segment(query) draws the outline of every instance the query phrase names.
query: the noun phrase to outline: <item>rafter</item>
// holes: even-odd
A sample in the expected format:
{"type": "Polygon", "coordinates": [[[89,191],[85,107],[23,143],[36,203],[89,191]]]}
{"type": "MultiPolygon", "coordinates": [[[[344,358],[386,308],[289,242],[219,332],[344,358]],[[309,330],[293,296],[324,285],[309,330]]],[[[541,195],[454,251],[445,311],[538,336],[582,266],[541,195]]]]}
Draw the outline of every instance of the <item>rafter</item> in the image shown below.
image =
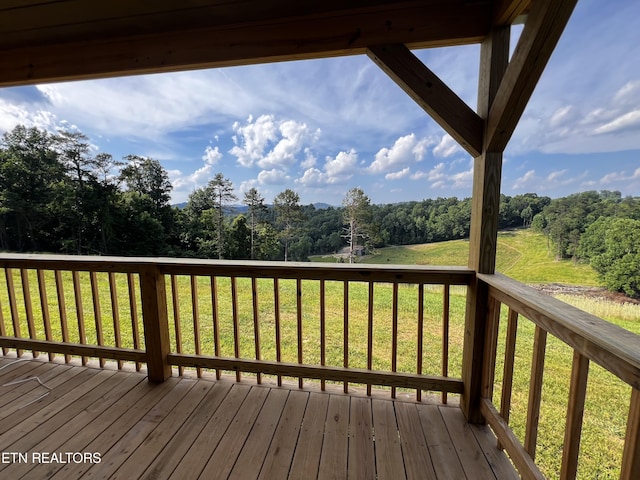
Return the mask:
{"type": "Polygon", "coordinates": [[[485,2],[470,4],[460,1],[424,0],[356,0],[349,2],[338,0],[311,0],[304,2],[293,0],[242,0],[231,2],[200,0],[133,3],[127,0],[115,0],[95,8],[91,2],[76,0],[52,3],[27,2],[26,7],[2,12],[0,26],[0,85],[30,84],[45,81],[102,77],[127,74],[161,72],[365,53],[367,45],[402,43],[414,48],[465,44],[479,42],[487,35],[491,22],[491,11],[485,2]]]}
{"type": "Polygon", "coordinates": [[[503,152],[506,146],[560,37],[578,0],[537,0],[532,6],[526,23],[489,113],[485,139],[486,150],[490,152],[503,152]]]}
{"type": "Polygon", "coordinates": [[[464,148],[474,157],[480,155],[482,148],[484,122],[477,114],[411,52],[406,46],[399,44],[370,47],[367,51],[368,56],[388,75],[442,127],[464,148]]]}
{"type": "Polygon", "coordinates": [[[497,0],[495,3],[493,17],[493,26],[504,26],[513,24],[519,16],[526,12],[532,0],[497,0]]]}

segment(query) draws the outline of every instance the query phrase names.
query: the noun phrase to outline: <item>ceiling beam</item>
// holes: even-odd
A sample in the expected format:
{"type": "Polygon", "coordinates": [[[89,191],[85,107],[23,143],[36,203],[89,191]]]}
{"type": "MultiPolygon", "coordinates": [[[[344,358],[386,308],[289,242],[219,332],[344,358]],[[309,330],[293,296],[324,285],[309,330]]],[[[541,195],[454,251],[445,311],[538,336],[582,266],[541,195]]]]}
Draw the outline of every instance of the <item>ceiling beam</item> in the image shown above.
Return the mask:
{"type": "Polygon", "coordinates": [[[554,49],[578,0],[539,0],[533,3],[518,43],[500,85],[495,99],[489,111],[485,136],[486,152],[502,152],[506,147],[554,49]]]}
{"type": "Polygon", "coordinates": [[[373,46],[367,50],[368,56],[416,102],[448,133],[468,152],[474,157],[480,155],[482,149],[484,122],[477,114],[428,68],[405,46],[401,44],[373,46]]]}
{"type": "Polygon", "coordinates": [[[251,1],[240,2],[247,13],[237,10],[237,3],[212,2],[207,15],[199,15],[187,22],[195,13],[182,10],[174,15],[174,23],[167,23],[171,15],[165,12],[160,16],[125,17],[118,19],[63,25],[56,24],[48,28],[3,31],[0,23],[0,87],[62,80],[94,78],[143,73],[151,73],[355,54],[364,54],[368,45],[403,43],[415,48],[456,45],[480,42],[488,34],[491,22],[490,11],[485,2],[469,4],[462,1],[431,0],[356,2],[352,5],[334,1],[305,3],[291,0],[279,0],[279,14],[259,18],[250,13],[251,1]],[[224,9],[224,15],[216,15],[216,8],[224,9]]]}
{"type": "Polygon", "coordinates": [[[494,26],[503,26],[512,25],[520,15],[524,14],[528,10],[531,0],[496,0],[493,13],[493,18],[492,22],[494,26]]]}

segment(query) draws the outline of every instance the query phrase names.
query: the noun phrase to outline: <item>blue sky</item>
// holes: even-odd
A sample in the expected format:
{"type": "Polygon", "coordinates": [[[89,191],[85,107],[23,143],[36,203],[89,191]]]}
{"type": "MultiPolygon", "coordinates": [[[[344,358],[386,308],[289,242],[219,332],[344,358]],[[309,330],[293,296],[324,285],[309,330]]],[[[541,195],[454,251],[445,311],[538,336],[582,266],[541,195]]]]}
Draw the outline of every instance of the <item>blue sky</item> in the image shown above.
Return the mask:
{"type": "MultiPolygon", "coordinates": [[[[360,56],[251,66],[0,89],[0,134],[19,124],[47,129],[76,128],[90,137],[95,152],[108,152],[118,159],[129,153],[158,159],[168,171],[174,188],[173,202],[181,202],[220,171],[233,182],[238,197],[254,185],[270,203],[274,195],[290,187],[299,193],[303,204],[318,202],[340,205],[347,189],[360,186],[376,204],[450,196],[471,196],[472,159],[366,56],[360,56]]],[[[531,192],[556,197],[584,190],[619,190],[625,195],[640,196],[640,2],[633,0],[614,1],[580,0],[504,155],[502,192],[509,195],[531,192]]],[[[479,45],[452,48],[423,50],[414,52],[475,110],[479,45]]],[[[513,46],[521,27],[513,28],[513,46]]]]}

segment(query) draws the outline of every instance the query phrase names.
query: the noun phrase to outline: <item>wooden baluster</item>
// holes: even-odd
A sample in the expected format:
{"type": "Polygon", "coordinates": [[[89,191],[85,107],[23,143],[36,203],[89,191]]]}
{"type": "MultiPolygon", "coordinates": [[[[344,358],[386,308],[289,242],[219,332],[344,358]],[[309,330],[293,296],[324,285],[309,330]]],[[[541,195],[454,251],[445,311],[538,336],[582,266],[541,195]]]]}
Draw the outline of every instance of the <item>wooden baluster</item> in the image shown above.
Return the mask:
{"type": "MultiPolygon", "coordinates": [[[[398,336],[398,283],[393,283],[392,315],[392,355],[391,362],[392,366],[391,370],[395,373],[397,370],[397,358],[398,336]]],[[[396,387],[391,387],[391,396],[394,400],[396,397],[396,387]]]]}
{"type": "MultiPolygon", "coordinates": [[[[237,286],[235,277],[231,277],[230,281],[231,281],[232,309],[232,314],[234,337],[234,352],[235,358],[240,358],[239,326],[238,310],[237,286]]],[[[236,381],[239,382],[241,381],[241,374],[240,370],[236,370],[236,381]]]]}
{"type": "Polygon", "coordinates": [[[538,326],[536,326],[534,338],[534,346],[528,404],[526,429],[524,447],[534,461],[535,459],[536,447],[538,431],[539,417],[542,394],[542,386],[546,346],[547,332],[538,326]]]}
{"type": "MultiPolygon", "coordinates": [[[[279,279],[274,277],[274,319],[275,329],[276,351],[276,360],[279,364],[281,361],[281,339],[280,316],[279,286],[279,279]]],[[[278,386],[282,386],[282,376],[278,374],[277,378],[277,382],[278,386]]]]}
{"type": "MultiPolygon", "coordinates": [[[[254,333],[255,355],[256,360],[261,360],[260,345],[259,315],[258,297],[257,284],[257,279],[254,277],[251,278],[252,296],[253,311],[254,333]]],[[[256,378],[258,384],[261,384],[262,377],[260,372],[258,372],[256,378]]]]}
{"type": "MultiPolygon", "coordinates": [[[[90,271],[90,280],[92,295],[92,299],[94,314],[96,333],[97,343],[100,347],[104,345],[102,324],[102,317],[99,296],[99,291],[97,283],[97,275],[95,271],[90,271]]],[[[103,357],[99,357],[99,364],[101,368],[105,366],[105,360],[103,357]]]]}
{"type": "MultiPolygon", "coordinates": [[[[130,313],[132,325],[132,332],[134,349],[140,349],[140,337],[138,323],[139,322],[136,295],[135,278],[133,273],[128,273],[127,277],[129,300],[130,313]]],[[[136,362],[136,371],[140,371],[141,366],[140,362],[136,362]]]]}
{"type": "MultiPolygon", "coordinates": [[[[69,343],[69,337],[67,315],[65,298],[64,293],[64,285],[61,271],[57,270],[54,273],[59,312],[62,338],[62,342],[69,343]]],[[[71,355],[65,353],[65,363],[69,363],[71,359],[71,355]]]]}
{"type": "MultiPolygon", "coordinates": [[[[326,314],[325,291],[325,279],[320,280],[320,347],[320,357],[321,365],[324,366],[326,365],[326,314]]],[[[326,386],[324,378],[321,381],[321,390],[324,391],[326,386]]]]}
{"type": "MultiPolygon", "coordinates": [[[[24,269],[20,269],[20,273],[23,292],[23,296],[28,329],[30,339],[35,340],[36,338],[35,324],[34,319],[29,280],[28,275],[28,270],[24,269]]],[[[34,358],[36,358],[40,355],[38,351],[33,350],[32,353],[34,358]]]]}
{"type": "MultiPolygon", "coordinates": [[[[38,268],[37,274],[40,302],[43,320],[43,325],[45,332],[45,339],[48,341],[53,341],[49,308],[46,287],[46,281],[44,271],[38,268]]],[[[55,355],[53,352],[49,352],[48,355],[50,361],[54,361],[55,355]]]]}
{"type": "Polygon", "coordinates": [[[621,472],[620,477],[621,480],[634,480],[640,478],[640,389],[636,388],[632,388],[631,399],[630,404],[624,448],[621,472]]]}
{"type": "MultiPolygon", "coordinates": [[[[2,305],[0,302],[0,336],[1,336],[5,337],[7,334],[4,321],[4,316],[3,312],[2,305]]],[[[8,352],[8,348],[3,346],[2,349],[3,355],[6,356],[8,352]]]]}
{"type": "MultiPolygon", "coordinates": [[[[367,368],[370,372],[373,368],[372,364],[373,348],[373,330],[374,308],[374,283],[369,281],[368,286],[368,318],[367,341],[367,368]]],[[[371,384],[367,384],[367,395],[371,397],[371,384]]]]}
{"type": "MultiPolygon", "coordinates": [[[[120,322],[119,307],[117,295],[117,290],[115,274],[114,272],[109,272],[108,277],[110,292],[111,307],[112,311],[114,334],[115,345],[117,348],[121,348],[121,339],[120,322]]],[[[123,364],[123,360],[118,360],[117,363],[118,369],[122,369],[123,364]]]]}
{"type": "MultiPolygon", "coordinates": [[[[449,355],[449,335],[450,313],[450,285],[443,285],[443,314],[442,318],[443,324],[442,347],[442,373],[443,377],[448,377],[449,355]]],[[[446,390],[441,396],[443,404],[447,404],[448,399],[446,390]]]]}
{"type": "MultiPolygon", "coordinates": [[[[197,282],[197,278],[194,274],[190,276],[191,292],[193,325],[195,354],[199,356],[201,353],[201,340],[200,336],[199,313],[198,291],[197,282]]],[[[202,373],[201,367],[196,367],[197,377],[201,379],[202,373]]]]}
{"type": "Polygon", "coordinates": [[[497,352],[497,344],[500,314],[500,308],[501,304],[494,298],[490,297],[488,306],[486,326],[484,346],[485,350],[483,357],[483,367],[482,371],[483,378],[482,391],[481,393],[483,398],[488,398],[493,404],[493,394],[495,378],[495,368],[497,352]]]}
{"type": "MultiPolygon", "coordinates": [[[[518,320],[518,312],[509,308],[506,338],[505,355],[503,375],[503,384],[502,389],[500,414],[507,424],[509,423],[511,401],[513,381],[515,354],[518,320]]],[[[498,440],[497,447],[500,449],[504,448],[498,440]]]]}
{"type": "Polygon", "coordinates": [[[168,362],[167,357],[170,351],[170,347],[165,279],[164,275],[156,265],[150,264],[141,266],[140,273],[140,282],[142,306],[147,363],[148,377],[151,382],[162,382],[171,376],[171,366],[168,362]]]}
{"type": "MultiPolygon", "coordinates": [[[[8,297],[12,321],[14,336],[16,338],[21,338],[21,331],[19,318],[18,314],[15,294],[15,290],[13,278],[13,271],[9,268],[5,268],[5,274],[8,292],[8,297]]],[[[24,350],[16,349],[17,356],[21,357],[24,350]]]]}
{"type": "MultiPolygon", "coordinates": [[[[210,278],[211,293],[212,309],[212,317],[214,341],[214,355],[218,357],[220,356],[220,337],[218,308],[217,285],[216,279],[213,275],[210,278]]],[[[221,375],[221,370],[216,368],[216,379],[220,381],[221,375]]]]}
{"type": "Polygon", "coordinates": [[[560,476],[561,480],[571,480],[576,478],[578,463],[578,459],[581,437],[585,401],[589,367],[589,359],[574,350],[567,415],[563,448],[562,463],[560,476]]]}
{"type": "MultiPolygon", "coordinates": [[[[74,296],[76,309],[76,313],[78,325],[78,332],[79,340],[80,344],[85,345],[86,343],[86,339],[83,304],[82,300],[81,285],[78,271],[72,271],[72,277],[74,289],[74,296]]],[[[82,365],[86,365],[88,360],[86,356],[82,356],[82,365]]]]}
{"type": "MultiPolygon", "coordinates": [[[[181,354],[183,351],[182,345],[181,322],[180,313],[179,290],[177,278],[176,274],[171,274],[170,277],[171,292],[172,306],[176,347],[176,353],[181,354]]],[[[182,376],[184,372],[184,366],[178,366],[178,375],[182,376]]]]}
{"type": "MultiPolygon", "coordinates": [[[[424,332],[424,284],[418,284],[418,305],[417,328],[417,349],[416,368],[416,372],[418,375],[422,375],[423,367],[423,354],[424,332]]],[[[420,402],[422,397],[422,389],[416,389],[416,401],[420,402]]],[[[443,402],[446,403],[444,396],[447,393],[443,392],[443,402]]],[[[443,366],[444,364],[444,351],[443,353],[443,366]]]]}
{"type": "MultiPolygon", "coordinates": [[[[296,307],[297,329],[297,339],[298,361],[299,365],[303,363],[303,342],[302,319],[302,290],[301,279],[297,277],[296,282],[296,307]]],[[[303,388],[303,377],[299,377],[298,380],[299,388],[303,388]]]]}
{"type": "MultiPolygon", "coordinates": [[[[348,319],[349,313],[349,282],[344,280],[343,285],[343,303],[344,307],[343,316],[343,365],[346,369],[349,365],[349,323],[348,319]]],[[[344,393],[348,393],[349,386],[346,380],[343,387],[344,393]]]]}

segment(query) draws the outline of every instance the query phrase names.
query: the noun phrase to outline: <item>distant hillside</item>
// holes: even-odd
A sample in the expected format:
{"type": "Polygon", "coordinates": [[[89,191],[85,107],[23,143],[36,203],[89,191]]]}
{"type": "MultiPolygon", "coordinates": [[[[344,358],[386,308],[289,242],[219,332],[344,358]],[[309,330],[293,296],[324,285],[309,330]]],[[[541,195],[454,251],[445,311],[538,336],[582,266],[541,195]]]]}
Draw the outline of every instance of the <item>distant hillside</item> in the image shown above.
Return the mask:
{"type": "MultiPolygon", "coordinates": [[[[548,247],[547,236],[528,230],[503,231],[498,234],[497,271],[525,283],[557,283],[590,286],[598,285],[596,273],[588,264],[574,263],[570,260],[555,260],[555,253],[548,247]]],[[[462,266],[467,265],[469,243],[466,239],[426,244],[380,248],[376,255],[365,257],[362,263],[383,264],[453,265],[462,266]]],[[[335,258],[317,256],[309,258],[313,261],[335,261],[335,258]]]]}

